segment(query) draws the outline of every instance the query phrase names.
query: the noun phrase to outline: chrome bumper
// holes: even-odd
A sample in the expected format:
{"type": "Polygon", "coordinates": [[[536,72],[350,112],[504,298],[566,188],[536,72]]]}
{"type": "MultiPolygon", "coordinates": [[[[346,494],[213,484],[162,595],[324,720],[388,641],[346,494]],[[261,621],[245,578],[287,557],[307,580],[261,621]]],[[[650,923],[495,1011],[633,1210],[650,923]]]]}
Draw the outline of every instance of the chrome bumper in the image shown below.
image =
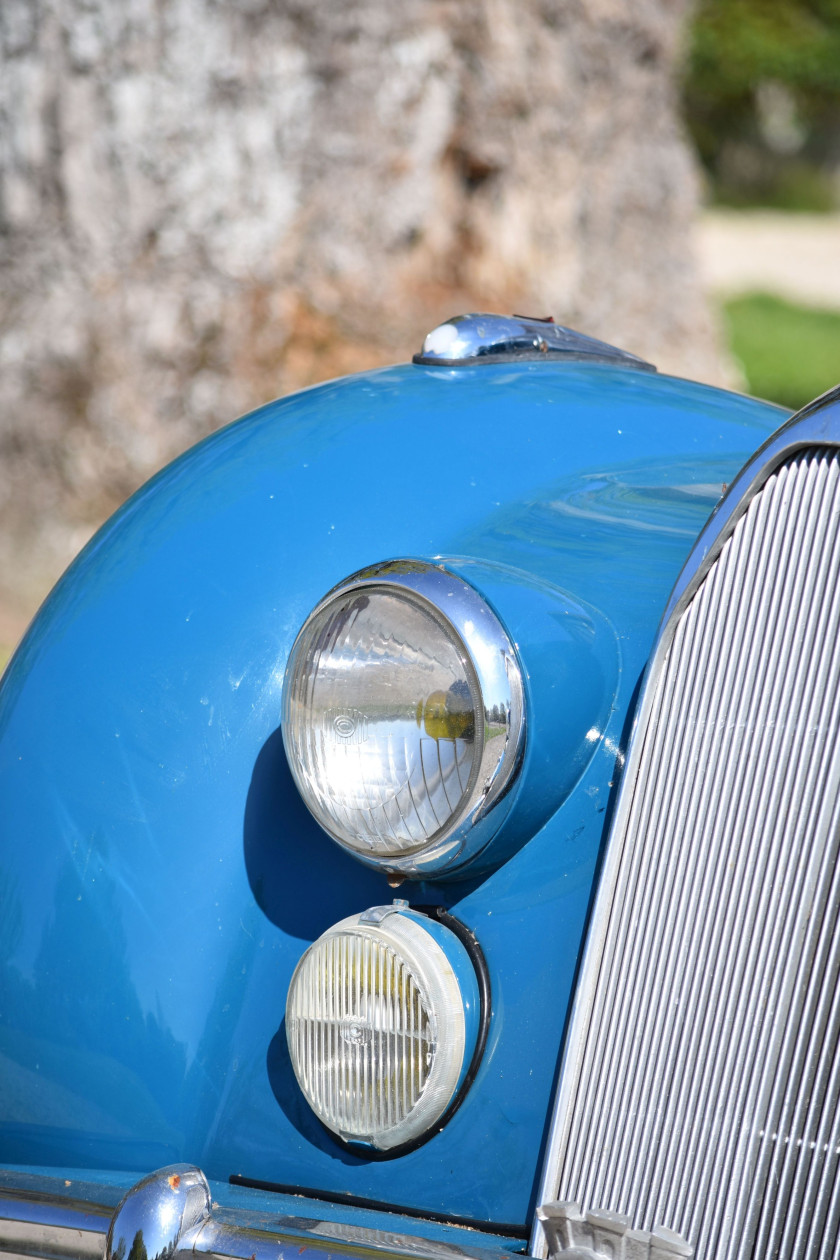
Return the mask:
{"type": "MultiPolygon", "coordinates": [[[[226,1260],[298,1260],[306,1253],[329,1260],[402,1260],[509,1260],[510,1253],[493,1245],[463,1245],[307,1216],[284,1216],[263,1211],[219,1208],[212,1189],[200,1170],[190,1165],[174,1165],[142,1179],[126,1191],[125,1185],[70,1181],[50,1176],[0,1170],[0,1257],[52,1260],[170,1260],[192,1254],[226,1260]]],[[[319,1204],[308,1200],[306,1207],[316,1213],[319,1204]]]]}

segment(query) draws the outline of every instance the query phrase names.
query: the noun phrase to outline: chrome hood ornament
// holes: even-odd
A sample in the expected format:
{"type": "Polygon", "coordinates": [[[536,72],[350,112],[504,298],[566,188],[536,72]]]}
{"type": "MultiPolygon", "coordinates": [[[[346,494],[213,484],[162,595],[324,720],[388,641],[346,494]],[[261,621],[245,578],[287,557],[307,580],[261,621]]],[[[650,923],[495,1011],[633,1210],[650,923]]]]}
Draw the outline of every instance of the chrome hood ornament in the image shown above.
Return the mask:
{"type": "Polygon", "coordinates": [[[478,362],[485,363],[548,359],[572,361],[609,363],[647,372],[655,372],[656,368],[635,355],[556,323],[552,319],[473,313],[454,317],[431,331],[425,339],[421,352],[412,358],[415,365],[458,366],[478,362]]]}

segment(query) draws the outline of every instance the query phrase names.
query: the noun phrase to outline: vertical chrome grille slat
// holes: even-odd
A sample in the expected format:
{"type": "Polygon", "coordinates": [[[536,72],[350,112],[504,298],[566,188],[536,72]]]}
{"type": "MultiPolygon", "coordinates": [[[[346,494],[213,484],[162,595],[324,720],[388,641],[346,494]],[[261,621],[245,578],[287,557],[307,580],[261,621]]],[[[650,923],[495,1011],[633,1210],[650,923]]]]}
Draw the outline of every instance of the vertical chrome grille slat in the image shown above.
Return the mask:
{"type": "MultiPolygon", "coordinates": [[[[688,658],[688,679],[698,678],[699,686],[696,696],[691,695],[684,705],[690,715],[709,706],[708,690],[711,682],[713,693],[718,693],[723,682],[701,669],[698,660],[692,653],[688,658]]],[[[682,797],[671,796],[672,805],[661,821],[649,848],[655,851],[661,846],[663,833],[673,828],[673,808],[677,809],[682,834],[687,830],[686,824],[691,818],[690,808],[687,816],[682,797]]],[[[707,655],[709,630],[711,622],[708,612],[710,601],[696,601],[687,616],[702,623],[693,637],[695,643],[700,642],[707,655]]],[[[723,594],[739,594],[731,591],[730,575],[738,575],[738,566],[721,563],[713,571],[710,582],[711,591],[721,582],[723,594]]],[[[693,732],[688,756],[692,760],[703,755],[697,745],[717,738],[717,732],[703,729],[700,724],[691,723],[693,732]]],[[[667,872],[662,872],[660,886],[654,889],[656,901],[659,907],[659,921],[667,920],[667,899],[664,895],[664,888],[670,883],[667,872]]],[[[694,870],[697,850],[683,849],[681,860],[684,873],[683,888],[689,885],[688,873],[694,870]]],[[[677,674],[676,694],[686,694],[687,681],[681,668],[677,674]]],[[[741,538],[738,536],[728,544],[728,552],[733,546],[738,557],[741,538]]],[[[642,1171],[642,1160],[636,1160],[637,1180],[642,1171]]],[[[639,917],[644,917],[644,909],[640,908],[639,917]]],[[[733,599],[733,606],[737,606],[737,599],[733,599]]],[[[725,631],[724,645],[728,636],[725,631]]],[[[682,635],[679,644],[686,638],[682,635]]],[[[638,972],[642,978],[645,972],[638,972]]],[[[704,654],[701,650],[700,661],[704,654]]],[[[727,671],[731,668],[731,659],[727,671]]]]}
{"type": "MultiPolygon", "coordinates": [[[[734,783],[719,782],[719,775],[727,770],[727,763],[718,756],[724,733],[720,725],[711,727],[711,738],[706,731],[706,749],[700,763],[715,765],[715,771],[709,784],[705,785],[701,801],[707,821],[702,831],[704,841],[708,839],[709,831],[720,825],[719,811],[714,806],[718,797],[725,807],[723,825],[730,823],[732,806],[744,810],[744,797],[734,791],[734,783]]],[[[735,898],[735,929],[750,909],[755,914],[756,896],[746,902],[742,891],[751,889],[751,881],[746,877],[751,869],[753,848],[746,850],[745,878],[739,883],[732,881],[728,891],[721,884],[723,871],[711,890],[717,911],[711,921],[711,935],[713,942],[721,933],[725,916],[735,898]]],[[[694,1110],[698,1110],[698,1102],[702,1102],[706,1093],[718,1084],[726,1059],[721,1060],[718,1045],[714,1043],[706,1048],[707,1066],[713,1069],[712,1075],[707,1071],[696,1076],[697,1043],[683,1038],[691,1057],[689,1061],[676,1066],[682,1071],[683,1079],[693,1088],[694,1110]]],[[[740,984],[750,968],[755,966],[755,958],[740,951],[734,958],[730,952],[719,953],[716,966],[712,970],[707,1002],[726,990],[733,991],[733,967],[740,984]]],[[[755,693],[752,689],[742,689],[735,724],[736,728],[743,722],[749,726],[754,722],[755,693]]],[[[671,1199],[674,1211],[685,1206],[677,1195],[685,1181],[679,1162],[669,1147],[666,1153],[672,1157],[671,1199]]],[[[721,556],[720,564],[740,564],[739,550],[744,536],[736,534],[725,556],[721,556]]],[[[740,669],[740,658],[736,657],[734,662],[728,661],[726,671],[727,682],[732,674],[743,674],[745,670],[740,669]]],[[[701,920],[698,949],[708,948],[709,930],[701,920]]],[[[741,635],[741,652],[747,654],[751,633],[741,635]]],[[[708,1135],[710,1147],[714,1148],[717,1135],[717,1127],[714,1123],[708,1135]]],[[[717,706],[708,701],[704,708],[713,713],[717,706]]],[[[677,1122],[681,1120],[685,1103],[677,1111],[677,1122]]],[[[699,859],[703,851],[702,844],[694,847],[699,859]]],[[[707,1178],[714,1170],[706,1166],[703,1170],[707,1178]]],[[[703,595],[711,600],[713,595],[704,590],[703,595]]],[[[685,1153],[688,1158],[692,1153],[690,1145],[685,1153]]],[[[748,817],[750,801],[747,796],[746,803],[748,817]]],[[[678,1122],[671,1133],[680,1131],[678,1122]]],[[[686,1222],[681,1218],[681,1228],[686,1229],[686,1222]]],[[[759,628],[754,626],[750,629],[755,633],[759,628]]],[[[695,975],[702,974],[698,966],[695,975]]],[[[735,1065],[729,1068],[734,1074],[735,1065]]]]}
{"type": "MultiPolygon", "coordinates": [[[[761,958],[760,971],[754,972],[754,983],[759,994],[763,991],[768,967],[778,967],[778,957],[789,948],[790,924],[783,916],[775,933],[758,938],[769,946],[761,958]]],[[[776,741],[774,759],[769,764],[764,753],[758,762],[764,773],[756,776],[756,781],[770,777],[775,786],[771,803],[786,794],[790,799],[790,761],[786,772],[777,763],[786,759],[786,744],[776,741]]],[[[749,1031],[743,1059],[746,1065],[761,1063],[773,1033],[773,1023],[761,1023],[752,1012],[748,1026],[749,1031]]],[[[772,913],[776,916],[783,891],[790,906],[796,906],[800,901],[799,883],[803,873],[800,866],[788,872],[787,882],[771,881],[770,888],[772,899],[772,913]]],[[[739,1104],[744,1099],[749,1113],[760,1112],[759,1098],[764,1078],[760,1072],[744,1077],[742,1068],[737,1077],[749,1088],[745,1100],[743,1086],[739,1092],[739,1104]]],[[[765,839],[772,855],[778,852],[780,864],[789,860],[789,847],[779,848],[779,840],[796,834],[796,829],[790,826],[790,804],[786,810],[788,825],[781,827],[781,816],[777,810],[777,824],[769,841],[765,839]]],[[[800,582],[802,566],[798,564],[792,589],[783,584],[781,595],[782,601],[798,604],[801,595],[800,582]]],[[[762,715],[763,728],[762,749],[767,746],[769,734],[774,733],[779,697],[778,689],[774,697],[774,712],[762,715]]],[[[797,695],[797,686],[787,686],[788,706],[794,713],[797,706],[789,701],[797,695]]],[[[742,1218],[735,1205],[728,1204],[734,1220],[740,1224],[742,1218]]],[[[806,555],[811,540],[806,533],[799,556],[806,555]]],[[[775,666],[778,636],[774,635],[771,664],[775,666]]],[[[731,1152],[738,1131],[734,1128],[730,1131],[729,1146],[731,1152]]],[[[717,1155],[722,1170],[730,1165],[727,1159],[721,1160],[719,1151],[717,1155]]],[[[772,876],[774,862],[765,863],[768,875],[772,876]]],[[[802,757],[798,763],[800,769],[808,763],[802,757]]],[[[741,1187],[748,1182],[748,1177],[741,1177],[741,1187]]],[[[793,797],[802,794],[794,790],[793,797]]],[[[791,520],[796,523],[791,509],[791,520]]],[[[761,689],[770,693],[770,687],[761,689]]]]}
{"type": "MultiPolygon", "coordinates": [[[[806,1118],[798,1125],[795,1119],[790,1127],[793,1132],[802,1132],[804,1136],[801,1146],[776,1144],[767,1183],[776,1190],[766,1198],[759,1225],[758,1242],[772,1253],[790,1244],[791,1233],[801,1232],[805,1220],[811,1221],[819,1215],[816,1204],[820,1178],[814,1176],[821,1162],[813,1157],[823,1146],[827,1147],[826,1165],[831,1166],[832,1136],[831,1129],[836,1128],[838,1095],[840,1080],[836,1058],[836,1031],[834,1040],[826,1034],[821,1055],[823,1069],[829,1078],[827,1089],[815,1098],[807,1099],[807,1092],[801,1092],[797,1102],[807,1107],[806,1118]],[[814,1141],[814,1151],[808,1149],[814,1141]]],[[[836,986],[840,950],[835,937],[825,978],[833,999],[825,1020],[824,1035],[833,1026],[836,1030],[840,998],[836,986]]],[[[833,893],[836,898],[838,873],[836,869],[833,893]]],[[[831,916],[831,930],[836,929],[836,916],[831,916]]],[[[776,1130],[783,1133],[788,1126],[780,1124],[776,1130]]]]}
{"type": "MultiPolygon", "coordinates": [[[[716,755],[722,736],[720,729],[709,725],[703,732],[705,750],[701,750],[698,755],[703,764],[714,764],[718,772],[724,764],[716,755]]],[[[736,535],[716,568],[740,564],[740,546],[743,536],[736,535]]],[[[714,798],[718,785],[714,776],[710,785],[706,785],[698,803],[704,806],[707,817],[711,818],[713,824],[716,817],[714,810],[709,811],[709,797],[714,798]]],[[[714,705],[707,694],[701,696],[701,710],[714,710],[714,705]]],[[[674,1175],[671,1182],[672,1188],[678,1188],[681,1183],[680,1177],[674,1175]]],[[[702,593],[708,597],[707,602],[713,600],[714,584],[710,584],[712,595],[708,589],[702,593]]],[[[721,905],[720,888],[714,888],[716,894],[713,904],[721,905]]],[[[702,851],[698,845],[693,848],[696,863],[702,851]]],[[[735,799],[731,792],[722,796],[723,801],[731,801],[735,799]]],[[[685,1080],[695,1080],[693,1071],[686,1071],[685,1080]]],[[[726,675],[732,673],[732,660],[727,663],[726,675]]],[[[742,644],[748,642],[749,636],[742,637],[742,644]]],[[[716,927],[716,920],[713,920],[713,931],[716,927]]],[[[723,961],[728,965],[728,959],[724,956],[723,961]]],[[[715,686],[714,690],[719,693],[720,688],[715,686]]],[[[683,1066],[693,1068],[693,1063],[683,1066]]],[[[672,1173],[679,1171],[672,1166],[672,1173]]],[[[714,1064],[715,1058],[711,1057],[710,1061],[714,1064]]]]}
{"type": "MultiPolygon", "coordinates": [[[[794,1057],[797,1043],[795,1024],[803,1018],[808,988],[807,970],[810,966],[817,943],[805,941],[798,973],[794,978],[792,988],[795,999],[784,1038],[775,1088],[770,1111],[764,1122],[765,1130],[778,1130],[783,1116],[780,1112],[780,1092],[786,1098],[789,1111],[792,1091],[803,1070],[794,1057]],[[787,1080],[787,1088],[782,1092],[780,1084],[787,1080]]],[[[799,767],[808,767],[809,773],[793,794],[800,816],[804,808],[805,821],[796,820],[789,830],[807,835],[826,831],[812,816],[814,804],[819,804],[819,796],[815,794],[815,780],[825,782],[831,771],[825,757],[831,758],[832,749],[824,744],[821,757],[800,756],[799,767]]],[[[806,660],[813,650],[813,636],[827,644],[836,643],[837,619],[837,591],[835,582],[834,598],[829,606],[822,605],[819,616],[813,616],[816,604],[812,605],[799,662],[806,660]]],[[[814,677],[810,697],[806,704],[806,694],[798,694],[790,710],[801,713],[799,739],[805,753],[810,751],[803,739],[802,724],[814,721],[814,692],[819,696],[825,695],[829,680],[824,671],[814,677]]],[[[837,572],[837,531],[832,545],[821,553],[815,552],[823,564],[827,556],[831,563],[827,576],[837,572]]],[[[836,650],[823,659],[829,664],[829,675],[836,678],[838,666],[836,650]]],[[[828,724],[835,729],[838,715],[835,695],[834,709],[828,724]]],[[[823,858],[824,871],[826,861],[833,861],[832,847],[830,843],[823,858]]],[[[826,589],[818,576],[814,584],[817,589],[826,589]]],[[[827,796],[836,799],[836,782],[833,790],[827,796]]],[[[819,915],[811,917],[811,925],[819,921],[819,915]]],[[[796,906],[795,892],[791,897],[791,906],[796,906]]],[[[773,1185],[775,1179],[771,1171],[769,1186],[773,1185]]],[[[829,826],[827,833],[830,839],[833,830],[829,826]]]]}
{"type": "MultiPolygon", "coordinates": [[[[719,729],[705,728],[697,722],[689,757],[716,765],[715,775],[719,774],[724,764],[715,754],[723,734],[719,729]],[[702,735],[701,746],[697,746],[698,731],[702,735]]],[[[681,834],[690,834],[697,824],[697,814],[702,810],[707,818],[706,826],[716,817],[714,810],[710,811],[708,797],[714,795],[717,785],[714,778],[701,794],[696,789],[697,779],[691,790],[688,809],[681,819],[681,834]]],[[[688,959],[693,964],[698,952],[704,947],[710,934],[713,940],[721,931],[720,914],[716,913],[704,922],[699,920],[689,926],[689,935],[686,944],[688,959]]],[[[726,636],[722,646],[728,662],[722,679],[704,675],[704,689],[699,698],[700,711],[716,705],[722,687],[738,663],[739,655],[730,653],[726,636]],[[710,682],[713,687],[713,696],[708,695],[710,682]]],[[[688,1001],[696,997],[698,983],[704,988],[706,1004],[719,991],[725,977],[718,967],[705,974],[696,966],[688,971],[689,983],[688,1001]]],[[[690,1040],[678,1034],[677,1060],[670,1073],[671,1081],[680,1071],[687,1082],[694,1078],[694,1045],[690,1040]]],[[[710,865],[701,877],[703,900],[718,907],[722,904],[719,878],[715,879],[714,868],[710,865]]],[[[677,1173],[672,1148],[674,1135],[684,1108],[684,1091],[678,1091],[676,1114],[667,1144],[661,1144],[659,1162],[664,1158],[669,1159],[672,1172],[677,1173]]],[[[717,568],[728,573],[739,566],[741,537],[735,537],[717,568]]],[[[698,845],[685,849],[691,856],[684,883],[684,893],[691,886],[702,851],[698,845]]],[[[670,1181],[671,1211],[678,1211],[680,1178],[674,1174],[670,1181]]],[[[656,1210],[662,1211],[661,1193],[656,1203],[656,1210]]],[[[728,962],[723,955],[719,961],[728,962]]],[[[710,583],[712,594],[715,585],[710,583]]],[[[686,908],[681,902],[680,911],[686,908]]]]}
{"type": "MultiPolygon", "coordinates": [[[[657,845],[651,844],[643,848],[636,880],[625,887],[623,901],[626,908],[622,928],[615,939],[627,939],[626,922],[633,913],[644,914],[657,892],[655,882],[645,880],[649,865],[654,861],[657,845]],[[643,900],[641,909],[637,904],[636,895],[641,885],[643,900]]],[[[668,760],[663,758],[657,775],[652,775],[647,785],[643,806],[643,819],[646,823],[652,817],[661,816],[667,805],[668,760]]],[[[622,1023],[629,1023],[630,1005],[638,998],[638,991],[623,983],[628,974],[639,974],[640,970],[632,948],[624,951],[618,962],[619,972],[616,985],[626,996],[622,1001],[622,1023]]],[[[675,693],[686,689],[686,680],[700,679],[700,673],[692,667],[696,664],[689,650],[683,662],[677,653],[678,666],[672,688],[675,693]]],[[[609,1028],[602,1024],[600,1040],[595,1049],[596,1056],[619,1055],[628,1050],[624,1043],[610,1042],[609,1028]]],[[[675,731],[678,720],[677,707],[668,708],[670,721],[665,738],[666,747],[676,747],[675,731]]],[[[593,1194],[614,1193],[614,1186],[602,1186],[596,1183],[593,1194]]],[[[618,1112],[602,1110],[602,1124],[611,1116],[617,1123],[618,1112]]],[[[595,1157],[591,1145],[585,1156],[588,1167],[592,1167],[595,1157]]],[[[598,1133],[597,1138],[604,1145],[612,1135],[598,1133]]],[[[638,835],[644,834],[645,828],[640,826],[638,835]]],[[[666,878],[666,872],[660,872],[661,878],[666,878]]]]}
{"type": "MultiPolygon", "coordinates": [[[[766,1125],[784,1132],[788,1126],[784,1117],[793,1109],[795,1113],[791,1127],[807,1136],[815,1126],[808,1119],[814,1109],[814,1098],[809,1100],[800,1087],[798,1096],[795,1087],[810,1078],[825,1079],[825,1071],[815,1070],[813,1046],[824,1046],[818,1057],[824,1061],[829,1027],[835,1022],[825,1010],[832,1002],[840,957],[840,945],[835,934],[840,886],[835,865],[838,822],[836,816],[825,830],[832,841],[826,847],[815,894],[823,905],[828,904],[827,914],[819,903],[810,923],[821,925],[813,950],[805,950],[805,958],[825,959],[817,971],[813,966],[808,976],[801,968],[794,988],[804,996],[798,1028],[789,1024],[787,1034],[790,1066],[783,1098],[778,1098],[785,1077],[780,1075],[776,1087],[776,1099],[766,1125]],[[834,867],[833,885],[823,894],[819,890],[825,887],[834,867]],[[828,982],[818,983],[819,972],[824,972],[828,982]],[[800,1119],[807,1104],[805,1119],[800,1119]]],[[[813,605],[803,647],[803,658],[811,650],[813,639],[834,645],[834,651],[827,658],[829,675],[837,676],[840,653],[838,635],[840,615],[840,587],[836,582],[831,603],[820,607],[813,605]]],[[[789,1184],[796,1175],[789,1200],[781,1190],[775,1191],[776,1213],[786,1202],[796,1211],[804,1189],[800,1189],[802,1158],[796,1157],[797,1169],[791,1167],[795,1150],[791,1145],[785,1150],[779,1144],[770,1153],[769,1186],[789,1184]]],[[[840,539],[836,530],[832,545],[823,552],[821,564],[836,575],[840,562],[840,539]]],[[[824,741],[819,756],[819,777],[824,780],[829,777],[833,749],[824,741]]],[[[814,798],[809,806],[809,788],[806,784],[800,799],[810,814],[823,803],[814,798]]],[[[834,707],[828,726],[836,729],[840,696],[834,695],[834,707]]],[[[808,707],[803,709],[803,721],[814,721],[814,698],[812,694],[808,707]]],[[[816,677],[814,689],[818,694],[826,689],[828,678],[816,677]]],[[[820,825],[809,819],[805,824],[805,834],[810,833],[820,825]]],[[[825,795],[836,802],[837,782],[825,795]]],[[[769,1228],[766,1220],[759,1230],[759,1244],[769,1228]]],[[[769,1195],[765,1205],[765,1219],[770,1206],[769,1195]]],[[[800,1154],[807,1159],[804,1145],[800,1154]]]]}
{"type": "Polygon", "coordinates": [[[638,1229],[664,1225],[689,1237],[699,1260],[799,1260],[840,1255],[840,660],[840,462],[836,448],[810,448],[791,457],[767,477],[736,521],[661,643],[634,751],[633,773],[611,839],[611,863],[596,944],[587,965],[588,1005],[572,1033],[561,1100],[556,1196],[593,1209],[626,1213],[638,1229]]]}

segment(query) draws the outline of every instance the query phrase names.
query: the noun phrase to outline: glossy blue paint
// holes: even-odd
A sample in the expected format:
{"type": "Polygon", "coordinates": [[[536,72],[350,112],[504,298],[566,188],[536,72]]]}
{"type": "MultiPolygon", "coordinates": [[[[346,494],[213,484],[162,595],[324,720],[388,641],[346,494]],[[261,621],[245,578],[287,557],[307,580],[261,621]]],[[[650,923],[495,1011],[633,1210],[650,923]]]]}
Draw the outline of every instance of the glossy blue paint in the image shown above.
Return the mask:
{"type": "MultiPolygon", "coordinates": [[[[149,483],[93,540],[50,597],[10,665],[0,689],[0,960],[2,971],[0,1159],[21,1163],[138,1170],[187,1159],[220,1181],[233,1174],[500,1222],[524,1223],[530,1210],[561,1037],[625,722],[667,595],[704,519],[745,458],[783,418],[775,408],[708,388],[622,369],[533,363],[446,369],[406,366],[336,382],[270,405],[206,440],[149,483]],[[383,878],[339,851],[314,824],[291,783],[278,727],[285,656],[305,615],[329,587],[364,565],[399,555],[465,557],[516,567],[598,611],[617,643],[610,697],[589,761],[579,766],[562,803],[523,847],[492,873],[468,882],[401,887],[412,904],[443,903],[475,932],[490,966],[494,1008],[486,1054],[465,1103],[438,1137],[400,1159],[372,1162],[342,1150],[313,1119],[293,1080],[281,1027],[289,977],[308,943],[341,918],[392,898],[383,878]]],[[[544,733],[529,791],[553,799],[550,734],[544,733]]],[[[548,652],[540,659],[541,690],[551,669],[548,652]]],[[[561,681],[577,704],[573,675],[561,681]]]]}
{"type": "Polygon", "coordinates": [[[517,651],[526,699],[526,741],[520,772],[508,792],[516,802],[488,846],[465,870],[455,871],[455,879],[491,871],[536,833],[569,795],[596,749],[614,703],[621,668],[615,628],[596,609],[550,583],[524,571],[495,562],[446,558],[446,565],[479,590],[501,620],[517,651]]]}

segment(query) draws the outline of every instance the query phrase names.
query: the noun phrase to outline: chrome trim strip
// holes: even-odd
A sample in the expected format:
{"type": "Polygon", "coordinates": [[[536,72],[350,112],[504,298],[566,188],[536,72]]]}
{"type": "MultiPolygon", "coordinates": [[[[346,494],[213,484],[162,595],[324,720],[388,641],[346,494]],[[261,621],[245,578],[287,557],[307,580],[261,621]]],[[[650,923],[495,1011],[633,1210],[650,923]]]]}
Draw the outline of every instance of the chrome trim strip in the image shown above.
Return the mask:
{"type": "Polygon", "coordinates": [[[90,1207],[65,1206],[58,1203],[16,1198],[0,1193],[0,1254],[5,1256],[84,1257],[88,1260],[103,1260],[105,1249],[105,1241],[110,1215],[109,1210],[103,1208],[100,1216],[90,1207]]]}
{"type": "Polygon", "coordinates": [[[82,1190],[91,1198],[70,1198],[67,1183],[50,1176],[0,1171],[0,1257],[27,1260],[128,1260],[140,1230],[149,1260],[184,1260],[188,1255],[226,1260],[298,1260],[303,1251],[339,1260],[509,1260],[509,1253],[491,1245],[460,1245],[346,1223],[248,1210],[220,1208],[212,1199],[212,1185],[194,1165],[174,1165],[142,1179],[126,1193],[123,1188],[109,1184],[73,1183],[72,1190],[82,1190]]]}
{"type": "Polygon", "coordinates": [[[487,1249],[454,1246],[450,1244],[335,1222],[313,1221],[309,1230],[300,1219],[279,1238],[270,1228],[274,1218],[266,1217],[262,1225],[255,1223],[244,1225],[232,1223],[234,1214],[219,1211],[202,1229],[193,1246],[194,1254],[228,1260],[278,1260],[278,1245],[288,1247],[289,1260],[294,1260],[303,1251],[313,1250],[325,1253],[335,1260],[340,1256],[371,1256],[378,1260],[382,1257],[409,1257],[413,1260],[491,1260],[500,1260],[501,1253],[487,1249]]]}
{"type": "MultiPolygon", "coordinates": [[[[735,479],[702,531],[674,587],[659,628],[641,690],[641,697],[628,742],[627,758],[604,858],[562,1054],[560,1074],[536,1201],[538,1205],[557,1199],[561,1160],[568,1141],[575,1090],[581,1075],[587,1031],[594,1011],[597,986],[622,854],[613,838],[623,836],[633,799],[649,716],[657,694],[659,681],[682,613],[758,490],[777,467],[805,448],[840,446],[840,385],[792,417],[757,452],[735,479]]],[[[538,1217],[534,1219],[529,1250],[532,1255],[543,1259],[547,1254],[547,1243],[538,1217]]]]}
{"type": "Polygon", "coordinates": [[[83,1257],[87,1260],[102,1260],[105,1252],[105,1242],[113,1206],[58,1196],[54,1187],[58,1184],[53,1178],[21,1178],[27,1184],[34,1180],[43,1185],[41,1191],[7,1184],[11,1174],[5,1174],[0,1189],[0,1255],[19,1257],[83,1257]]]}

